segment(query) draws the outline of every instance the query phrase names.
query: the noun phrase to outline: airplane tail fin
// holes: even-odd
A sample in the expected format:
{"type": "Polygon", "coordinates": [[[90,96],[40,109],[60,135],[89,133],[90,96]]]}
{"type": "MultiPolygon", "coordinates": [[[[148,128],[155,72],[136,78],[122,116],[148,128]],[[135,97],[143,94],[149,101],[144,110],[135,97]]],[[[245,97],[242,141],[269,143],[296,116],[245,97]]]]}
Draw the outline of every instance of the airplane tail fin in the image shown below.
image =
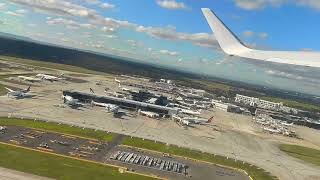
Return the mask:
{"type": "Polygon", "coordinates": [[[26,92],[29,92],[31,87],[31,85],[29,85],[29,86],[26,90],[26,92]]]}
{"type": "Polygon", "coordinates": [[[245,52],[251,50],[243,43],[242,43],[240,39],[222,22],[214,12],[207,8],[201,8],[202,11],[211,29],[214,33],[215,37],[223,51],[227,54],[230,55],[234,55],[245,52]]]}
{"type": "Polygon", "coordinates": [[[213,116],[209,118],[207,122],[210,123],[211,123],[214,117],[215,116],[213,116]]]}
{"type": "Polygon", "coordinates": [[[93,94],[95,94],[94,90],[91,88],[90,87],[90,92],[93,94]]]}

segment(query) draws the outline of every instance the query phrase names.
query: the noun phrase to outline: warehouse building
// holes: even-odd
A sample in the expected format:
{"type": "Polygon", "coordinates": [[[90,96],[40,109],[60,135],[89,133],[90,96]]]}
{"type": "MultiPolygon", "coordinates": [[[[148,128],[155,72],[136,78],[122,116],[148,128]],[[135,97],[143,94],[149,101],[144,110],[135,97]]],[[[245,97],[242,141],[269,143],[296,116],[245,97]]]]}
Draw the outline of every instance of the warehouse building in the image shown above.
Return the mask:
{"type": "Polygon", "coordinates": [[[67,95],[79,100],[81,102],[85,103],[89,103],[93,101],[100,103],[108,103],[117,105],[123,108],[136,109],[140,109],[146,111],[154,112],[163,115],[171,116],[174,115],[178,113],[178,109],[177,108],[173,108],[162,106],[157,105],[128,99],[121,98],[110,96],[100,96],[92,94],[82,92],[74,91],[70,91],[66,90],[68,91],[63,91],[63,95],[65,96],[67,95]]]}

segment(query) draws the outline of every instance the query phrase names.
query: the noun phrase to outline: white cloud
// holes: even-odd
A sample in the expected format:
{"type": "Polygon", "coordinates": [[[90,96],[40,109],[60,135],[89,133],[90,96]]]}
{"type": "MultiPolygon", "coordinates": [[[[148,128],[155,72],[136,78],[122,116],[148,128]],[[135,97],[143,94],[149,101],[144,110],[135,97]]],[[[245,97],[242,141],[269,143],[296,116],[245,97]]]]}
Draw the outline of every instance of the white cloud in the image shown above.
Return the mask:
{"type": "Polygon", "coordinates": [[[10,0],[11,2],[25,6],[27,6],[36,10],[39,10],[45,12],[51,13],[58,15],[66,15],[84,17],[93,17],[97,14],[94,10],[86,8],[86,7],[72,3],[71,1],[63,0],[10,0]]]}
{"type": "Polygon", "coordinates": [[[268,36],[268,33],[264,32],[257,33],[251,30],[244,30],[246,31],[242,31],[244,32],[242,33],[244,37],[248,38],[257,37],[261,39],[265,39],[268,38],[269,34],[268,36]]]}
{"type": "Polygon", "coordinates": [[[174,0],[157,0],[156,2],[160,7],[168,9],[185,9],[188,7],[182,2],[178,2],[174,0]]]}
{"type": "Polygon", "coordinates": [[[236,6],[237,6],[243,9],[248,10],[254,10],[263,8],[267,6],[279,7],[281,5],[287,2],[292,0],[234,0],[236,6]]]}
{"type": "Polygon", "coordinates": [[[106,37],[112,39],[116,39],[118,37],[115,35],[106,35],[106,37]]]}
{"type": "Polygon", "coordinates": [[[25,15],[27,12],[28,14],[28,11],[24,9],[17,9],[19,10],[11,11],[7,11],[6,14],[13,16],[17,16],[21,17],[25,15]]]}
{"type": "Polygon", "coordinates": [[[320,10],[320,1],[318,0],[297,0],[297,4],[299,5],[308,7],[320,10]]]}
{"type": "Polygon", "coordinates": [[[65,26],[69,29],[74,29],[85,28],[90,29],[95,28],[95,26],[91,24],[87,23],[80,23],[75,21],[62,18],[55,18],[51,19],[50,17],[50,20],[48,20],[45,22],[49,25],[61,25],[65,26]]]}
{"type": "Polygon", "coordinates": [[[217,46],[217,42],[215,38],[214,39],[214,35],[205,33],[194,33],[196,34],[183,33],[177,32],[174,27],[170,27],[160,28],[151,27],[137,26],[136,31],[140,32],[144,32],[148,34],[153,37],[169,40],[189,41],[196,45],[208,47],[212,47],[217,46]]]}
{"type": "Polygon", "coordinates": [[[13,16],[17,16],[21,17],[22,15],[13,11],[7,11],[6,14],[13,16]]]}
{"type": "Polygon", "coordinates": [[[101,2],[98,0],[85,0],[86,3],[91,4],[99,4],[101,2]]]}
{"type": "Polygon", "coordinates": [[[254,32],[250,30],[246,30],[243,32],[243,36],[244,36],[248,38],[253,36],[254,34],[254,32]]]}
{"type": "Polygon", "coordinates": [[[107,3],[103,3],[99,5],[101,6],[100,7],[104,9],[111,9],[115,8],[115,5],[113,4],[107,3]]]}
{"type": "Polygon", "coordinates": [[[115,32],[115,28],[109,27],[103,26],[105,27],[103,27],[100,29],[104,32],[108,32],[111,33],[115,32]]]}
{"type": "Polygon", "coordinates": [[[66,38],[60,38],[60,41],[65,42],[70,42],[70,39],[66,38]]]}
{"type": "Polygon", "coordinates": [[[47,23],[51,25],[57,24],[66,25],[67,28],[72,29],[76,29],[81,27],[88,28],[92,28],[96,26],[102,26],[102,31],[113,32],[120,28],[132,29],[138,32],[143,32],[153,37],[162,39],[180,41],[187,41],[199,46],[212,47],[217,47],[218,45],[213,35],[205,33],[197,33],[193,34],[187,33],[177,32],[174,27],[147,27],[126,21],[123,21],[110,18],[106,18],[97,13],[94,9],[90,9],[86,7],[77,4],[71,3],[75,0],[10,0],[10,1],[20,5],[27,6],[28,8],[40,10],[41,13],[50,14],[54,14],[60,16],[60,18],[47,18],[47,23]],[[81,23],[71,20],[67,20],[61,17],[65,17],[69,19],[73,17],[78,18],[86,19],[91,25],[85,23],[81,23]]]}
{"type": "Polygon", "coordinates": [[[92,47],[95,48],[100,49],[104,48],[104,45],[100,44],[93,44],[92,47]]]}
{"type": "Polygon", "coordinates": [[[269,36],[268,33],[262,32],[258,34],[258,37],[262,39],[265,39],[269,36]]]}
{"type": "Polygon", "coordinates": [[[0,3],[0,10],[4,10],[6,8],[6,4],[4,3],[0,3]]]}
{"type": "Polygon", "coordinates": [[[175,56],[179,55],[179,53],[174,51],[164,50],[162,50],[158,51],[162,54],[166,55],[175,56]]]}
{"type": "Polygon", "coordinates": [[[295,80],[300,80],[311,83],[318,83],[316,84],[320,83],[320,80],[318,79],[313,78],[300,75],[294,74],[287,72],[275,70],[268,70],[266,71],[265,72],[265,73],[270,75],[273,76],[283,78],[295,80]]]}
{"type": "Polygon", "coordinates": [[[26,14],[28,11],[24,9],[19,9],[15,11],[16,13],[21,14],[26,14]]]}
{"type": "Polygon", "coordinates": [[[314,50],[310,48],[302,48],[301,51],[308,52],[312,52],[314,50]]]}
{"type": "Polygon", "coordinates": [[[37,25],[38,24],[30,23],[28,24],[27,25],[27,26],[32,27],[36,27],[37,25]]]}
{"type": "Polygon", "coordinates": [[[292,4],[298,6],[304,6],[306,7],[320,10],[320,1],[318,0],[234,0],[236,6],[246,10],[255,10],[264,8],[268,6],[275,7],[279,7],[285,4],[292,4]]]}

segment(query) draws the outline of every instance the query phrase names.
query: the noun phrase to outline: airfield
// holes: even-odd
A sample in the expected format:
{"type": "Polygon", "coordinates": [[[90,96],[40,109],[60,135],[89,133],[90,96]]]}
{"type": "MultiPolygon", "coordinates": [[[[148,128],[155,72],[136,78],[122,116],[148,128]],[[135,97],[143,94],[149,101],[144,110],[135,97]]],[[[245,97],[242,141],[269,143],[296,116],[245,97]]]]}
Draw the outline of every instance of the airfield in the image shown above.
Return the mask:
{"type": "MultiPolygon", "coordinates": [[[[50,69],[34,68],[27,66],[20,65],[10,66],[6,66],[6,70],[2,70],[0,74],[13,78],[9,79],[1,79],[1,85],[23,89],[32,84],[31,91],[34,96],[33,98],[15,99],[9,98],[5,95],[0,97],[0,116],[50,121],[86,128],[94,129],[148,139],[198,150],[209,153],[221,155],[251,163],[264,169],[281,179],[289,180],[294,179],[320,179],[320,172],[318,167],[303,162],[287,155],[279,150],[278,144],[283,143],[296,144],[313,148],[320,149],[320,132],[316,130],[300,126],[293,127],[301,139],[287,137],[265,133],[255,124],[250,116],[239,115],[226,112],[216,109],[207,110],[202,113],[203,118],[208,118],[214,114],[215,120],[209,125],[204,126],[200,125],[196,125],[193,127],[184,127],[169,119],[155,119],[139,115],[132,111],[130,115],[120,118],[115,118],[103,108],[90,106],[86,106],[75,109],[69,107],[63,104],[62,95],[62,90],[78,90],[83,92],[90,93],[90,87],[94,90],[95,94],[104,95],[104,91],[106,87],[112,92],[121,90],[113,75],[98,75],[86,74],[50,69]],[[28,75],[33,75],[39,73],[45,73],[57,75],[63,72],[68,79],[54,82],[44,81],[32,83],[22,81],[14,78],[19,74],[28,75]]],[[[3,66],[9,63],[2,61],[3,66]]],[[[122,162],[112,162],[117,164],[122,162]]],[[[177,179],[182,176],[176,176],[177,179]]],[[[152,173],[156,173],[152,169],[152,173]]]]}

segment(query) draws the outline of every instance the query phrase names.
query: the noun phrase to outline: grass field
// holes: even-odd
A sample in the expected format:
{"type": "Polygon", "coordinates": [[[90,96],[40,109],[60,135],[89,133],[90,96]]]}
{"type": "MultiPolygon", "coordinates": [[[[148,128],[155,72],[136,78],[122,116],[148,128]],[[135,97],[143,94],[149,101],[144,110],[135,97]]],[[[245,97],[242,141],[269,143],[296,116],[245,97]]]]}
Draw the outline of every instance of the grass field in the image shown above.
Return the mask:
{"type": "Polygon", "coordinates": [[[106,141],[111,141],[113,137],[113,134],[104,132],[102,131],[95,131],[91,129],[83,129],[75,127],[71,127],[67,125],[60,124],[60,125],[56,123],[37,121],[28,120],[24,120],[13,118],[6,118],[0,117],[0,125],[6,126],[11,125],[21,126],[31,128],[46,130],[69,134],[76,135],[84,137],[96,139],[106,141]]]}
{"type": "Polygon", "coordinates": [[[5,95],[7,92],[7,90],[6,90],[4,85],[2,84],[0,84],[0,96],[5,95]]]}
{"type": "Polygon", "coordinates": [[[60,70],[82,73],[87,74],[108,75],[110,75],[109,74],[101,72],[90,70],[83,68],[75,66],[63,64],[47,62],[42,61],[38,61],[26,59],[12,57],[6,56],[0,56],[0,60],[13,62],[25,64],[35,66],[47,68],[52,68],[60,70]]]}
{"type": "Polygon", "coordinates": [[[320,166],[320,150],[318,150],[301,146],[296,145],[282,144],[279,146],[280,150],[288,154],[289,155],[304,161],[315,165],[320,166]]]}
{"type": "Polygon", "coordinates": [[[34,151],[26,149],[18,148],[6,145],[0,144],[0,166],[7,168],[38,175],[61,180],[103,180],[107,179],[118,180],[134,180],[138,179],[145,180],[154,179],[147,177],[133,174],[125,173],[119,173],[117,168],[73,159],[58,156],[34,151]]]}
{"type": "Polygon", "coordinates": [[[228,158],[222,156],[209,154],[210,153],[202,153],[202,152],[179,147],[170,145],[169,147],[165,144],[148,140],[143,140],[139,138],[132,138],[128,137],[124,139],[123,144],[129,146],[147,149],[161,152],[187,157],[195,159],[209,162],[230,167],[242,169],[246,171],[254,180],[267,180],[278,179],[267,172],[264,170],[253,165],[247,164],[249,163],[244,163],[241,161],[235,161],[234,159],[228,158]]]}

